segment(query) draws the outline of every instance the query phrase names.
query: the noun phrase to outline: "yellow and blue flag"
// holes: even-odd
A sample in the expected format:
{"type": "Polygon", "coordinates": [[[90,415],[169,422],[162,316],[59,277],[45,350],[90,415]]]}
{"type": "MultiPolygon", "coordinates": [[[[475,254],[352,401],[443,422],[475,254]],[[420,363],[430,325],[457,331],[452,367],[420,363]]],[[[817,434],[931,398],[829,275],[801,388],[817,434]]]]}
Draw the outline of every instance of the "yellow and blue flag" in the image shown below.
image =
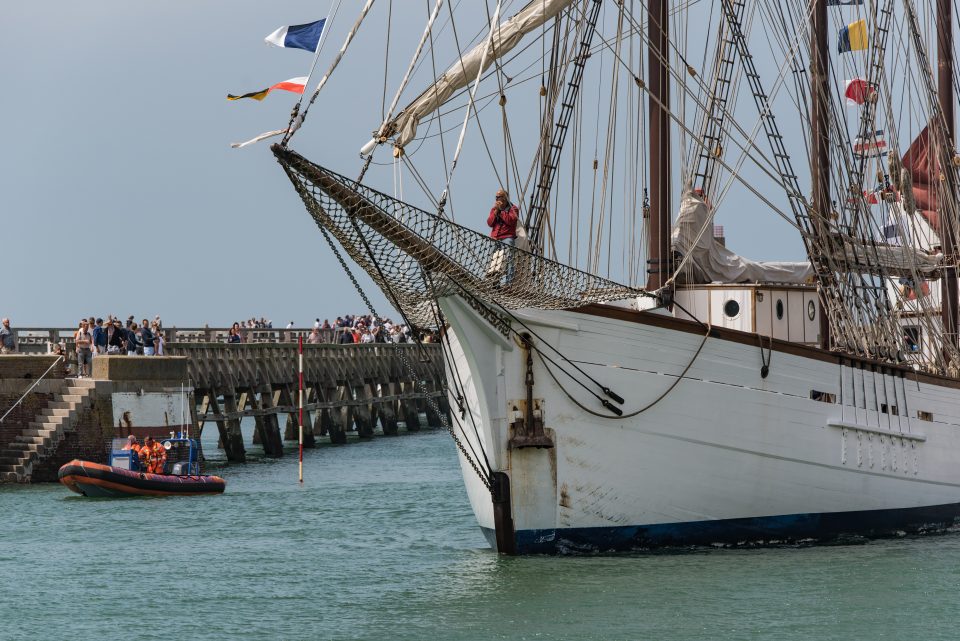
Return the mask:
{"type": "Polygon", "coordinates": [[[841,29],[838,36],[838,47],[839,53],[862,50],[868,49],[868,38],[867,27],[865,19],[861,19],[850,24],[841,29]]]}

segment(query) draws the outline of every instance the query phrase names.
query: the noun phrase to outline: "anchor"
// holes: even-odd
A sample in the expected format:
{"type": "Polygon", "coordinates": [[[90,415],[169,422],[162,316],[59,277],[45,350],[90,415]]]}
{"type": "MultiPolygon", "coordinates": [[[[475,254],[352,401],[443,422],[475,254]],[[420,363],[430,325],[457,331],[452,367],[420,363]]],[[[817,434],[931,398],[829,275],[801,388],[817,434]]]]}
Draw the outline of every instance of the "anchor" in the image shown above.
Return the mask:
{"type": "Polygon", "coordinates": [[[514,404],[513,411],[518,414],[510,424],[510,430],[511,436],[508,442],[508,449],[521,449],[530,447],[543,448],[553,448],[554,444],[551,438],[544,432],[542,403],[542,399],[534,399],[533,392],[534,385],[533,364],[533,348],[531,336],[527,332],[520,335],[522,348],[526,359],[526,373],[525,378],[526,396],[523,411],[514,404]]]}

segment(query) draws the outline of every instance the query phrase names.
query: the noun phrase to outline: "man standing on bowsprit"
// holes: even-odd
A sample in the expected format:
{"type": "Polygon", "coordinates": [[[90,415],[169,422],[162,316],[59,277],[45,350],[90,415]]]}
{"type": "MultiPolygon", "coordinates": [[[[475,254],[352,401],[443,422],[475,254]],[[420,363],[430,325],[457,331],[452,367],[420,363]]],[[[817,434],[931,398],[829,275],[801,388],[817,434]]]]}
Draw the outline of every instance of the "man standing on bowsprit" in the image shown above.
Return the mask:
{"type": "MultiPolygon", "coordinates": [[[[491,230],[491,237],[511,247],[515,246],[519,213],[518,207],[510,203],[508,194],[505,190],[501,189],[496,192],[496,199],[488,217],[487,223],[491,230]]],[[[509,283],[513,279],[514,264],[512,251],[508,251],[506,270],[506,282],[509,283]]]]}

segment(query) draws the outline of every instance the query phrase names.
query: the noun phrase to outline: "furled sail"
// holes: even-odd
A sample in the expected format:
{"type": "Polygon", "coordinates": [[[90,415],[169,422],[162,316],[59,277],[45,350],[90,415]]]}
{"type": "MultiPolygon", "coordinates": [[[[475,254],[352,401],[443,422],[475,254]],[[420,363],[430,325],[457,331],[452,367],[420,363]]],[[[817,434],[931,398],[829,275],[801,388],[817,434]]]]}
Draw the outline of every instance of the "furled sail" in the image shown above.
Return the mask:
{"type": "Polygon", "coordinates": [[[811,282],[814,272],[809,262],[758,262],[741,257],[718,242],[713,235],[711,225],[708,229],[710,214],[706,201],[688,191],[682,197],[679,215],[672,234],[673,250],[690,258],[693,283],[721,282],[725,283],[768,282],[800,284],[811,282]]]}
{"type": "Polygon", "coordinates": [[[914,272],[929,277],[935,276],[944,256],[940,253],[925,253],[907,245],[898,245],[875,242],[867,242],[849,237],[843,237],[838,239],[842,243],[843,255],[849,270],[865,273],[877,273],[881,271],[890,276],[910,276],[914,272]]]}
{"type": "Polygon", "coordinates": [[[912,144],[904,156],[902,162],[904,169],[908,170],[912,185],[912,190],[916,207],[934,230],[939,234],[939,224],[937,210],[937,194],[931,178],[939,174],[939,168],[930,143],[929,127],[925,127],[912,144]]]}
{"type": "MultiPolygon", "coordinates": [[[[431,86],[382,129],[382,137],[396,135],[396,145],[402,148],[415,137],[419,121],[436,110],[458,90],[468,85],[481,70],[485,70],[496,60],[510,52],[526,35],[566,9],[575,0],[531,0],[527,5],[495,30],[488,55],[484,58],[487,41],[482,42],[461,57],[431,86]]],[[[369,143],[364,149],[371,149],[369,143]]]]}

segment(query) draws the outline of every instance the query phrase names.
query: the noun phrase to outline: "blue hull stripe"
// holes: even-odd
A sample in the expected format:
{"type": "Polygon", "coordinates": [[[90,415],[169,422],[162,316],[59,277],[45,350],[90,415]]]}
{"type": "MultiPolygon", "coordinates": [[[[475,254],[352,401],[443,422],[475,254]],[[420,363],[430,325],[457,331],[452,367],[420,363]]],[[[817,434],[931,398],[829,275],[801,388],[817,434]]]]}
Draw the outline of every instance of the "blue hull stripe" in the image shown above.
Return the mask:
{"type": "MultiPolygon", "coordinates": [[[[896,509],[827,513],[815,513],[631,526],[521,530],[516,533],[518,554],[539,554],[612,552],[688,546],[789,543],[804,540],[828,542],[844,535],[856,535],[868,537],[884,537],[900,532],[913,533],[952,526],[960,514],[960,503],[942,505],[896,509]]],[[[488,540],[495,547],[494,531],[482,528],[488,540]]]]}

